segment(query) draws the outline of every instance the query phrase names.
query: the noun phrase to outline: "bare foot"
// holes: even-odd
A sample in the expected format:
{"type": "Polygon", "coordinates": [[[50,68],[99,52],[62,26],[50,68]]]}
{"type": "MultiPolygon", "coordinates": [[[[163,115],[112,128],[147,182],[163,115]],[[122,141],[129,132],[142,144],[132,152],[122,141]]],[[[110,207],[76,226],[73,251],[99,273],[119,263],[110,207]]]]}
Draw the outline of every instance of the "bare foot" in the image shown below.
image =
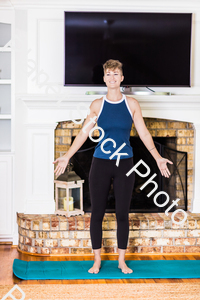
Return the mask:
{"type": "Polygon", "coordinates": [[[119,262],[118,268],[120,268],[121,269],[123,273],[128,274],[133,272],[133,270],[128,267],[125,262],[119,262]]]}
{"type": "Polygon", "coordinates": [[[99,271],[101,267],[101,258],[100,260],[96,260],[93,265],[93,267],[88,270],[89,273],[93,273],[97,274],[99,271]]]}

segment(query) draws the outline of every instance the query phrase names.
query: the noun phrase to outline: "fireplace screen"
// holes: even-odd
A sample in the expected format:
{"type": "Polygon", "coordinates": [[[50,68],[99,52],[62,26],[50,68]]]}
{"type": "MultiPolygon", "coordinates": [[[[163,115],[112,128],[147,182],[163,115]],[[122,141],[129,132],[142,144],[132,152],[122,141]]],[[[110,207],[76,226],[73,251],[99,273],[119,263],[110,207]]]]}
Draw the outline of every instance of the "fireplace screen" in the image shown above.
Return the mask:
{"type": "MultiPolygon", "coordinates": [[[[160,142],[159,138],[153,138],[156,147],[159,153],[164,157],[172,161],[174,165],[168,164],[171,175],[168,179],[162,176],[153,157],[143,144],[139,137],[130,137],[130,143],[133,149],[134,157],[134,165],[141,159],[148,165],[151,171],[147,177],[143,178],[136,174],[135,175],[135,183],[132,195],[132,198],[129,212],[136,212],[140,213],[151,212],[164,212],[171,204],[173,200],[180,199],[177,206],[175,206],[169,211],[172,212],[177,209],[187,210],[187,152],[178,151],[165,145],[168,143],[164,143],[162,137],[162,145],[160,142]],[[161,191],[166,192],[169,196],[169,201],[164,207],[159,207],[153,202],[154,195],[161,191]],[[151,192],[155,185],[150,182],[142,191],[140,188],[154,173],[158,174],[152,179],[157,182],[158,186],[157,190],[149,197],[147,195],[151,192]]],[[[74,155],[70,160],[73,164],[73,170],[85,181],[83,185],[83,208],[85,212],[91,212],[91,208],[88,178],[93,154],[95,147],[97,144],[88,138],[81,148],[74,155]]],[[[115,200],[112,182],[111,184],[110,191],[108,197],[106,209],[106,212],[115,212],[115,200]]],[[[166,202],[166,197],[164,194],[160,194],[157,198],[157,203],[162,204],[166,202]]],[[[141,166],[137,169],[145,173],[146,167],[143,171],[141,166]]],[[[72,137],[72,143],[73,141],[75,137],[72,137]]]]}

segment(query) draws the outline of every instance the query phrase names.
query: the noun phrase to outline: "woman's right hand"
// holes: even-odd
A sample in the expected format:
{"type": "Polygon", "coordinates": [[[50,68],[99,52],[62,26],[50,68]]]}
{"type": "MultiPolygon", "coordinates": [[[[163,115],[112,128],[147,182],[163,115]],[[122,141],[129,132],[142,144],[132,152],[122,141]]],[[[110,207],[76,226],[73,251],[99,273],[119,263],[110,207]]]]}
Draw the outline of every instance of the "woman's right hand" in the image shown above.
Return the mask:
{"type": "Polygon", "coordinates": [[[54,164],[58,163],[54,172],[56,176],[57,177],[64,173],[69,161],[69,158],[65,157],[67,156],[63,156],[58,158],[52,163],[54,164]]]}

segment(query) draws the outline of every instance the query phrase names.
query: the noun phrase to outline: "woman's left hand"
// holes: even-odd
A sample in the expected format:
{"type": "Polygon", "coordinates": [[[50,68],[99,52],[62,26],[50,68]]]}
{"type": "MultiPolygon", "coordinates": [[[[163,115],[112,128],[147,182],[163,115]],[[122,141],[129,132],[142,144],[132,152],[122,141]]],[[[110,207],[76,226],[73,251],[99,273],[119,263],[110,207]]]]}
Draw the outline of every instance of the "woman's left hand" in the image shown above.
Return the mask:
{"type": "Polygon", "coordinates": [[[162,175],[163,176],[168,177],[169,179],[170,173],[170,172],[167,166],[167,163],[173,164],[173,162],[169,160],[162,157],[161,157],[156,160],[158,167],[159,168],[162,175]]]}

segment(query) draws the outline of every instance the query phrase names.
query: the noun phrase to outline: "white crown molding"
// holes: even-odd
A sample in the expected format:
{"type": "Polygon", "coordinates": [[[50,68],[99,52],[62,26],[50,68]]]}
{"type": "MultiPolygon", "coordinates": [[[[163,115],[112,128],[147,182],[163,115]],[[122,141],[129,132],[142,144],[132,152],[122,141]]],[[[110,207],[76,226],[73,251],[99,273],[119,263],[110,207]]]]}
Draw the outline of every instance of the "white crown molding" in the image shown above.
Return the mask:
{"type": "Polygon", "coordinates": [[[177,1],[171,0],[164,1],[158,0],[142,0],[138,1],[134,0],[123,0],[125,1],[107,0],[96,1],[90,0],[85,0],[84,3],[80,0],[74,0],[72,5],[72,2],[67,0],[13,0],[7,1],[9,0],[3,0],[3,2],[6,5],[10,4],[15,7],[19,7],[36,8],[40,7],[48,8],[46,7],[53,8],[60,8],[74,10],[72,9],[79,10],[87,10],[98,9],[107,10],[111,9],[111,10],[119,8],[123,11],[128,8],[130,9],[134,7],[134,9],[144,9],[147,11],[152,10],[157,11],[161,9],[165,9],[168,8],[168,11],[171,11],[175,9],[178,11],[183,11],[186,9],[190,11],[195,8],[200,8],[200,4],[199,0],[189,0],[191,1],[183,0],[175,0],[177,1]]]}
{"type": "Polygon", "coordinates": [[[0,9],[1,9],[4,8],[2,9],[7,8],[13,8],[13,6],[10,0],[1,0],[0,3],[0,9]]]}

